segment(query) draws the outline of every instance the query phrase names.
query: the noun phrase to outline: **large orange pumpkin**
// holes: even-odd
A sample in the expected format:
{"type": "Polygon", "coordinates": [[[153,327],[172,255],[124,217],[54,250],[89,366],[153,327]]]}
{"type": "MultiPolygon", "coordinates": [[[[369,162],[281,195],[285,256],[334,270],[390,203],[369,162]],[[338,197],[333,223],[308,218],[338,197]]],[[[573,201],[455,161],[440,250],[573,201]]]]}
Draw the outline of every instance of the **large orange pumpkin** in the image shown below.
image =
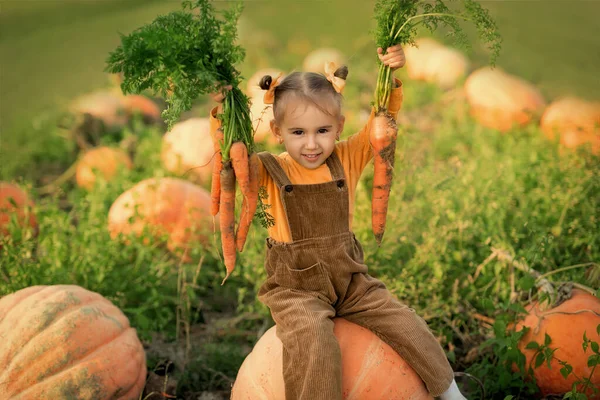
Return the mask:
{"type": "MultiPolygon", "coordinates": [[[[544,310],[536,302],[527,308],[528,314],[522,321],[517,324],[516,330],[520,331],[523,327],[531,328],[521,339],[519,347],[526,357],[526,366],[530,365],[535,366],[533,358],[536,350],[524,348],[533,340],[542,346],[547,333],[551,338],[550,348],[557,349],[551,362],[551,369],[548,369],[546,362],[539,367],[534,369],[534,376],[543,396],[551,394],[563,394],[571,390],[576,378],[571,374],[566,380],[560,373],[561,366],[557,359],[568,362],[573,368],[573,372],[580,377],[589,377],[592,369],[587,365],[588,357],[592,354],[591,350],[584,352],[582,347],[584,331],[588,338],[600,344],[600,336],[597,332],[597,327],[600,323],[600,299],[588,293],[578,289],[573,289],[571,297],[556,307],[544,310]]],[[[600,388],[600,370],[597,369],[591,379],[594,385],[600,388]]],[[[598,400],[600,396],[588,398],[598,400]]]]}
{"type": "Polygon", "coordinates": [[[89,190],[93,189],[98,174],[105,180],[110,181],[117,173],[121,169],[132,169],[132,163],[127,153],[120,149],[103,146],[92,149],[86,152],[77,164],[76,171],[76,181],[79,187],[89,190]]]}
{"type": "Polygon", "coordinates": [[[545,107],[545,101],[539,90],[532,84],[522,79],[507,73],[498,67],[493,68],[485,67],[477,70],[470,74],[465,83],[464,87],[471,114],[478,122],[485,126],[502,131],[507,131],[512,127],[525,125],[533,119],[541,115],[545,107]]]}
{"type": "MultiPolygon", "coordinates": [[[[344,400],[374,400],[433,399],[420,378],[408,364],[389,346],[370,331],[344,319],[336,318],[334,322],[334,333],[340,345],[342,355],[343,395],[344,400]]],[[[276,334],[276,327],[272,327],[259,340],[252,351],[246,358],[239,371],[232,390],[232,400],[260,399],[267,400],[279,400],[285,398],[282,365],[282,345],[276,334]]]]}
{"type": "Polygon", "coordinates": [[[334,48],[321,48],[314,50],[306,56],[303,62],[303,68],[305,72],[314,72],[324,74],[324,67],[327,62],[334,62],[338,67],[345,64],[345,57],[342,52],[334,48]]]}
{"type": "Polygon", "coordinates": [[[172,129],[163,136],[161,157],[163,164],[167,170],[182,177],[203,185],[209,183],[211,179],[214,151],[213,141],[210,134],[210,124],[208,118],[191,118],[174,125],[172,129]]]}
{"type": "Polygon", "coordinates": [[[556,134],[559,134],[560,143],[569,148],[573,148],[586,143],[590,143],[594,153],[600,153],[600,102],[593,102],[572,96],[568,96],[557,100],[551,103],[545,110],[540,122],[540,126],[544,133],[550,140],[554,140],[556,134]]]}
{"type": "Polygon", "coordinates": [[[417,46],[408,46],[404,49],[406,57],[406,66],[409,77],[415,80],[421,80],[435,84],[444,89],[448,89],[454,87],[460,79],[466,75],[469,64],[468,60],[462,53],[455,49],[447,47],[430,38],[422,38],[415,41],[417,46]]]}
{"type": "Polygon", "coordinates": [[[145,353],[136,333],[123,313],[109,301],[100,295],[77,286],[59,285],[55,286],[34,286],[23,289],[0,299],[0,337],[2,341],[0,348],[0,398],[17,400],[50,399],[108,400],[112,399],[137,400],[145,385],[146,367],[145,353]]]}
{"type": "Polygon", "coordinates": [[[16,217],[17,223],[21,226],[28,226],[35,230],[37,229],[37,219],[31,208],[34,204],[29,198],[26,192],[14,184],[6,182],[0,182],[0,236],[8,235],[9,232],[8,227],[12,218],[16,217]]]}
{"type": "MultiPolygon", "coordinates": [[[[139,235],[147,228],[154,235],[168,235],[168,248],[173,251],[180,250],[191,244],[201,243],[208,246],[213,229],[213,218],[210,213],[211,199],[208,191],[185,180],[174,178],[150,178],[139,183],[119,196],[110,208],[108,216],[108,228],[113,239],[121,233],[127,235],[131,233],[139,235]]],[[[219,229],[217,216],[215,220],[215,228],[219,229]]]]}

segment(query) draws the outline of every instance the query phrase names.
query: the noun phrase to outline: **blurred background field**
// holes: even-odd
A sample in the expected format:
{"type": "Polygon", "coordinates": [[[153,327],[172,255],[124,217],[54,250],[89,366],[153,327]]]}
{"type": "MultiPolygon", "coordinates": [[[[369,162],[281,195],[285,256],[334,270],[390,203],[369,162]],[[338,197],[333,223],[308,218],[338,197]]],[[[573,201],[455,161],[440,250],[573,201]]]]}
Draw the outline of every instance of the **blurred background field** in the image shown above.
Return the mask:
{"type": "MultiPolygon", "coordinates": [[[[179,1],[145,0],[44,0],[10,1],[2,0],[0,16],[0,126],[4,164],[12,165],[17,152],[22,160],[30,149],[40,144],[39,138],[29,137],[27,127],[38,114],[61,108],[72,98],[107,84],[107,76],[102,72],[106,56],[119,42],[118,32],[128,33],[141,24],[151,21],[156,15],[179,9],[179,1]]],[[[597,16],[600,12],[600,3],[592,1],[489,1],[484,3],[496,20],[504,40],[499,66],[536,84],[549,97],[572,94],[591,99],[600,92],[600,80],[597,73],[600,62],[600,37],[597,33],[597,16]]],[[[310,49],[332,45],[350,56],[350,71],[360,58],[374,68],[373,41],[368,31],[375,25],[370,15],[374,1],[263,1],[247,1],[240,34],[245,43],[248,56],[242,71],[247,76],[255,68],[270,66],[288,70],[300,67],[302,59],[310,49]]],[[[476,41],[472,57],[475,66],[487,64],[487,55],[476,41]]],[[[7,178],[15,174],[3,167],[0,177],[7,178]]]]}
{"type": "MultiPolygon", "coordinates": [[[[12,225],[12,238],[0,243],[0,296],[37,284],[75,283],[106,296],[124,311],[146,344],[149,369],[163,369],[180,398],[195,399],[205,392],[226,398],[241,363],[261,334],[273,324],[266,309],[256,300],[256,292],[265,277],[263,266],[265,231],[256,221],[236,271],[224,286],[220,285],[224,273],[217,234],[208,245],[191,246],[191,262],[165,250],[163,239],[130,238],[129,243],[111,239],[106,228],[109,208],[123,192],[146,178],[176,176],[189,180],[190,175],[169,173],[160,159],[165,126],[144,124],[138,119],[121,131],[101,138],[101,145],[120,146],[133,156],[131,171],[122,167],[110,182],[100,179],[92,191],[60,178],[83,153],[64,129],[64,111],[74,98],[98,89],[116,90],[104,68],[107,55],[120,43],[118,32],[126,34],[160,14],[180,9],[180,1],[142,0],[0,0],[0,180],[18,182],[32,194],[39,223],[38,236],[12,225]]],[[[518,339],[502,329],[533,293],[534,279],[497,254],[506,254],[540,272],[557,284],[570,281],[597,290],[600,286],[600,159],[587,149],[568,151],[545,138],[536,122],[503,133],[480,125],[472,118],[460,93],[410,79],[404,69],[396,74],[403,80],[405,99],[400,115],[402,138],[383,247],[377,248],[370,226],[372,166],[366,170],[357,190],[354,230],[365,249],[365,258],[372,274],[384,280],[392,292],[415,308],[433,328],[457,371],[468,371],[482,380],[490,399],[534,398],[534,389],[504,364],[517,359],[512,350],[518,339]]],[[[239,25],[240,44],[246,49],[246,59],[240,69],[246,79],[261,68],[300,69],[307,54],[319,47],[335,47],[348,58],[349,76],[345,91],[346,137],[363,126],[373,94],[377,68],[374,42],[371,34],[373,1],[341,1],[247,0],[239,25]]],[[[483,1],[498,25],[504,43],[497,65],[536,86],[548,102],[568,94],[595,101],[600,100],[600,37],[596,32],[600,1],[483,1]]],[[[473,52],[467,55],[474,69],[487,65],[488,55],[472,33],[473,52]]],[[[207,117],[213,103],[202,97],[184,118],[207,117]]],[[[476,399],[478,391],[460,382],[476,399]]],[[[450,45],[441,32],[435,38],[450,45]]],[[[283,151],[276,146],[264,145],[273,152],[283,151]]],[[[218,7],[232,4],[223,0],[218,7]]]]}

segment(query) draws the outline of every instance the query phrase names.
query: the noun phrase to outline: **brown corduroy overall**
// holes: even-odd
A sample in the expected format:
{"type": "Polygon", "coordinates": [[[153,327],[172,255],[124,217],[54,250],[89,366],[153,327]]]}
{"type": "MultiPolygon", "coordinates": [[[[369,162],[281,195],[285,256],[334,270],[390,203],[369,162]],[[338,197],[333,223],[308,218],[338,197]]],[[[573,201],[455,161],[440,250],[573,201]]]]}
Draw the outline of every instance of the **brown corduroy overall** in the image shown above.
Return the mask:
{"type": "Polygon", "coordinates": [[[325,183],[293,185],[275,158],[266,151],[258,155],[279,188],[292,237],[292,243],[283,243],[268,237],[265,265],[268,277],[258,292],[259,300],[269,307],[277,327],[277,335],[283,343],[283,370],[286,400],[342,400],[340,347],[333,332],[333,317],[338,316],[371,330],[403,357],[422,378],[431,394],[436,396],[444,392],[453,380],[453,372],[443,350],[421,317],[391,295],[382,282],[368,275],[362,247],[349,228],[349,200],[343,167],[335,151],[326,161],[334,180],[325,183]]]}

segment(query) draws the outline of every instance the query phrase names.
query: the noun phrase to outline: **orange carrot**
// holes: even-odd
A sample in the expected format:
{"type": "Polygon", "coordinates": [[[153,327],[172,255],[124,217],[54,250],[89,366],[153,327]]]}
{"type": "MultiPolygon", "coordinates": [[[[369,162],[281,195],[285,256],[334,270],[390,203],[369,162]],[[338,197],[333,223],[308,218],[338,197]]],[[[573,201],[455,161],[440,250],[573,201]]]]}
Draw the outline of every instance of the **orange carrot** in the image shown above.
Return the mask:
{"type": "MultiPolygon", "coordinates": [[[[220,174],[222,167],[222,155],[220,149],[220,143],[223,139],[223,132],[220,128],[214,131],[213,144],[215,153],[215,157],[213,165],[212,179],[211,186],[211,215],[214,216],[219,212],[219,206],[221,185],[220,180],[220,174]]],[[[213,132],[211,126],[211,135],[213,132]]]]}
{"type": "Polygon", "coordinates": [[[211,187],[211,215],[214,216],[219,212],[219,206],[221,191],[220,173],[222,169],[222,156],[219,150],[215,155],[213,167],[211,187]]]}
{"type": "Polygon", "coordinates": [[[236,234],[236,246],[238,251],[242,252],[258,203],[259,181],[259,162],[257,153],[252,153],[249,159],[249,181],[248,190],[243,199],[240,220],[236,234]]]}
{"type": "Polygon", "coordinates": [[[246,145],[240,141],[232,143],[229,154],[232,162],[232,166],[235,174],[236,180],[240,187],[242,193],[246,198],[249,188],[249,174],[248,153],[246,145]]]}
{"type": "Polygon", "coordinates": [[[374,173],[372,195],[372,229],[378,244],[380,246],[385,230],[385,226],[390,192],[393,176],[393,171],[395,156],[395,152],[397,133],[397,125],[393,118],[389,114],[381,112],[377,114],[374,118],[371,128],[370,137],[370,142],[373,150],[374,164],[374,173]]]}
{"type": "Polygon", "coordinates": [[[226,276],[223,280],[222,285],[234,269],[236,260],[235,235],[235,174],[230,162],[225,162],[220,173],[221,190],[220,195],[220,223],[221,237],[224,260],[227,272],[226,276]]]}

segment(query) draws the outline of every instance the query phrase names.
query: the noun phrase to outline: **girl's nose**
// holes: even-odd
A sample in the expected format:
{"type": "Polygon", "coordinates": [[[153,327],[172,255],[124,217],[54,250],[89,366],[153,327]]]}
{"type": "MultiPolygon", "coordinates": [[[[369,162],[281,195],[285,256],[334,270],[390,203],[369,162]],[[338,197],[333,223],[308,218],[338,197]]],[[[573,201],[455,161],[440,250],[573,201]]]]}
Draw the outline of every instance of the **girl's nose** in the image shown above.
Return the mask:
{"type": "Polygon", "coordinates": [[[316,144],[316,139],[314,135],[307,135],[307,139],[306,148],[309,149],[314,149],[317,147],[316,144]]]}

